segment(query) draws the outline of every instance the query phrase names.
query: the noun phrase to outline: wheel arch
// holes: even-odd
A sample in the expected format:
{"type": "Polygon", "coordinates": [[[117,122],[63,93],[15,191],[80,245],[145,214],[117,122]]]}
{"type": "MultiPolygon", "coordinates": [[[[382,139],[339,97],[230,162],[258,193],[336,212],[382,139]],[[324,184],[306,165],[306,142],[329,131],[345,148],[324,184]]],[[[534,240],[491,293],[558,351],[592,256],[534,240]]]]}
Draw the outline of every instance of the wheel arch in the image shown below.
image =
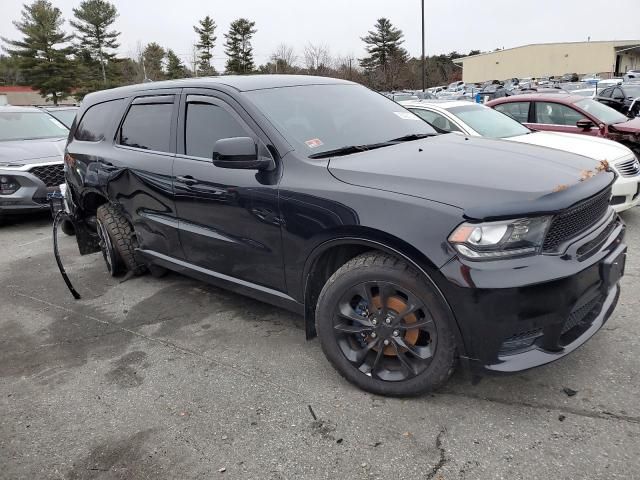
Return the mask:
{"type": "Polygon", "coordinates": [[[311,253],[307,259],[303,273],[305,334],[307,339],[313,339],[316,335],[315,320],[315,308],[319,294],[329,277],[341,266],[352,258],[368,251],[381,251],[402,259],[418,270],[436,290],[445,304],[450,323],[454,331],[458,351],[461,356],[467,354],[461,331],[449,302],[433,278],[438,269],[430,260],[415,249],[401,240],[392,241],[369,237],[364,235],[350,235],[335,238],[326,241],[317,246],[311,253]]]}

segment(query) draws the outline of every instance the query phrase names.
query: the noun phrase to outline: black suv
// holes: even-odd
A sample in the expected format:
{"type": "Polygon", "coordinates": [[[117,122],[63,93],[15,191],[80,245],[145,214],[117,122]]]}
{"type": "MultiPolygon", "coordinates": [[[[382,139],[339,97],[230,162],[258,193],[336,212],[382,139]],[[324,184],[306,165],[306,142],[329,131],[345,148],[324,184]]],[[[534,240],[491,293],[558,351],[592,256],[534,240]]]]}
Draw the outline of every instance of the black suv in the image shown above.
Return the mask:
{"type": "Polygon", "coordinates": [[[354,83],[324,78],[270,75],[181,80],[131,86],[87,95],[72,127],[64,159],[80,253],[102,250],[110,273],[162,273],[169,268],[304,314],[308,339],[317,334],[327,358],[344,377],[366,390],[386,395],[406,395],[432,390],[447,380],[458,360],[475,371],[512,372],[548,363],[574,351],[602,327],[617,304],[626,251],[623,241],[625,226],[608,205],[615,174],[589,159],[553,150],[490,139],[437,134],[423,121],[389,99],[354,83]]]}

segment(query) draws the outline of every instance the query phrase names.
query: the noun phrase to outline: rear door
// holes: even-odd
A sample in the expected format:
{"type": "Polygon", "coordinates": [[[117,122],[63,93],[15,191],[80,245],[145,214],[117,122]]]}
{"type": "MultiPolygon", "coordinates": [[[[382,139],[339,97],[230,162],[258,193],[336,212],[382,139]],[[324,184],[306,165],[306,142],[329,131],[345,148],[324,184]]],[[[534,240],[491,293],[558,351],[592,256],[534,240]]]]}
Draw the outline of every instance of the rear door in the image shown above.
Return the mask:
{"type": "Polygon", "coordinates": [[[133,224],[140,248],[179,258],[183,257],[178,236],[172,181],[172,173],[175,156],[175,141],[179,91],[171,91],[159,93],[155,92],[137,96],[131,99],[118,129],[110,157],[103,159],[102,169],[108,178],[108,193],[111,200],[121,205],[133,224]]]}
{"type": "Polygon", "coordinates": [[[221,138],[250,137],[257,142],[262,153],[270,156],[266,146],[269,142],[257,125],[232,98],[223,93],[210,90],[185,90],[181,100],[178,143],[178,153],[174,167],[176,203],[181,241],[188,262],[214,272],[281,291],[285,290],[280,226],[281,222],[278,206],[278,183],[281,171],[267,172],[221,168],[213,165],[212,158],[215,142],[221,138]]]}

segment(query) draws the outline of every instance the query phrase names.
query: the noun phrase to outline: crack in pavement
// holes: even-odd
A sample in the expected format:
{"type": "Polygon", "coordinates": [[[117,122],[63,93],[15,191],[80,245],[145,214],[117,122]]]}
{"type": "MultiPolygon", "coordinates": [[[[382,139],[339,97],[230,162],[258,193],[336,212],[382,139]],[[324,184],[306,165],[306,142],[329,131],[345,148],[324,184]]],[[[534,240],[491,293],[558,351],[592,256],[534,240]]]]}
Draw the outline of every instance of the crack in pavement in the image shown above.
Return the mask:
{"type": "MultiPolygon", "coordinates": [[[[237,367],[220,361],[207,355],[166,340],[152,337],[119,325],[73,309],[52,303],[52,302],[19,292],[15,292],[15,294],[39,303],[80,316],[125,332],[148,341],[168,347],[185,354],[198,357],[206,361],[245,377],[305,399],[307,394],[261,377],[237,367]]],[[[440,391],[433,394],[437,396],[456,396],[479,400],[511,406],[517,406],[536,409],[553,410],[578,416],[597,419],[621,421],[629,423],[640,424],[640,417],[616,414],[608,411],[592,411],[576,408],[540,403],[535,403],[486,397],[471,393],[451,391],[440,391]]]]}
{"type": "Polygon", "coordinates": [[[592,411],[568,406],[556,405],[545,403],[536,403],[503,399],[492,397],[487,397],[471,393],[452,391],[441,391],[434,394],[444,396],[448,395],[467,398],[510,406],[519,406],[541,410],[553,410],[578,416],[597,419],[610,420],[616,420],[629,423],[640,424],[640,417],[627,415],[618,414],[604,410],[600,411],[592,411]]]}
{"type": "Polygon", "coordinates": [[[442,445],[442,436],[446,433],[446,429],[443,427],[438,434],[436,438],[436,443],[435,445],[438,450],[440,455],[438,463],[432,467],[431,471],[427,473],[427,480],[433,479],[444,466],[448,461],[444,447],[442,445]]]}

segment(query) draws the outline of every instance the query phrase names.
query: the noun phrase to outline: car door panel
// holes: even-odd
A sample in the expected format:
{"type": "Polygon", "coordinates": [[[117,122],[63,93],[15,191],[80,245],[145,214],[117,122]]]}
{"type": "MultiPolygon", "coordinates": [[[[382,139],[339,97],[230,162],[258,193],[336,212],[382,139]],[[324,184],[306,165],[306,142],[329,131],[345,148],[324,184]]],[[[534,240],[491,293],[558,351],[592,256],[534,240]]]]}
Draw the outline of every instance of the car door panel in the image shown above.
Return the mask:
{"type": "MultiPolygon", "coordinates": [[[[182,254],[177,228],[172,180],[173,163],[175,156],[175,132],[179,95],[179,91],[174,91],[132,98],[116,134],[113,147],[109,149],[109,156],[99,159],[98,174],[103,176],[106,192],[110,200],[120,205],[131,221],[136,233],[138,244],[141,249],[150,250],[181,258],[182,254]],[[126,145],[121,141],[123,128],[131,128],[133,133],[127,135],[136,135],[133,115],[134,109],[150,108],[152,111],[135,119],[137,123],[146,122],[149,117],[154,117],[156,122],[145,126],[149,130],[161,126],[163,130],[156,133],[164,137],[164,151],[151,150],[148,145],[126,145]],[[170,116],[161,121],[158,117],[159,113],[170,116]],[[124,126],[131,120],[131,127],[124,126]]],[[[143,137],[145,133],[137,133],[143,137]]]]}
{"type": "Polygon", "coordinates": [[[282,244],[278,203],[278,183],[280,171],[266,172],[221,168],[214,165],[206,148],[194,147],[197,155],[189,155],[189,145],[196,142],[196,138],[189,139],[190,130],[212,127],[207,139],[211,147],[215,139],[232,136],[249,136],[258,142],[262,142],[251,125],[242,118],[233,107],[219,96],[186,91],[182,98],[180,128],[183,133],[181,151],[174,164],[174,187],[181,242],[187,261],[202,268],[281,291],[285,289],[282,255],[282,244]],[[210,110],[210,121],[205,121],[206,117],[190,119],[190,107],[193,112],[210,110]],[[226,126],[219,126],[222,120],[226,122],[226,126]]]}

